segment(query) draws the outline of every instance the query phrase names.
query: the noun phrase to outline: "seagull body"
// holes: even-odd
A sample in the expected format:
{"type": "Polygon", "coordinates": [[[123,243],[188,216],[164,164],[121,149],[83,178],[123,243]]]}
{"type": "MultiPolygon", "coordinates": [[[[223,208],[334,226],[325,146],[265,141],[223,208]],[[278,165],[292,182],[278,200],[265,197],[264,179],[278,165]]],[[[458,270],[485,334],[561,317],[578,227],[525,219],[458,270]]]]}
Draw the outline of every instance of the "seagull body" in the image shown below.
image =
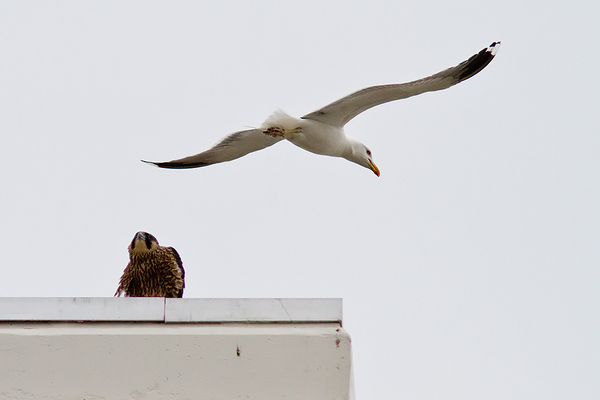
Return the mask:
{"type": "Polygon", "coordinates": [[[359,141],[345,135],[344,126],[357,115],[377,105],[427,92],[446,89],[475,75],[491,62],[500,46],[500,42],[495,42],[464,62],[428,77],[407,83],[373,86],[355,92],[301,118],[294,118],[279,110],[274,113],[258,128],[235,132],[225,137],[211,148],[201,153],[187,157],[166,162],[147,162],[162,168],[180,169],[200,167],[233,160],[252,152],[266,148],[284,139],[310,152],[322,155],[341,157],[370,169],[379,177],[380,172],[373,160],[371,151],[359,141]]]}
{"type": "Polygon", "coordinates": [[[277,139],[273,144],[282,139],[286,139],[295,145],[316,154],[338,157],[342,157],[369,168],[376,168],[375,164],[369,164],[368,160],[359,157],[366,150],[370,156],[370,151],[362,143],[346,135],[342,126],[337,126],[316,120],[307,118],[295,118],[288,115],[281,110],[277,110],[262,125],[259,130],[265,135],[269,135],[277,139]]]}

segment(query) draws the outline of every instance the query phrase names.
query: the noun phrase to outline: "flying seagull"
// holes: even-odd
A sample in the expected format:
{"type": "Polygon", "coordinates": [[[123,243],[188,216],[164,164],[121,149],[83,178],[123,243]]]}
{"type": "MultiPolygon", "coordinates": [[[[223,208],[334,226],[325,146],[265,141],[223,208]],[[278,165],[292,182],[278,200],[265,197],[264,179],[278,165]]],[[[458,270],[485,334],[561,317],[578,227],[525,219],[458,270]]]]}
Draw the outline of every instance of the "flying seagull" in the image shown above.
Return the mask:
{"type": "Polygon", "coordinates": [[[115,296],[120,297],[122,293],[127,297],[160,297],[179,298],[183,296],[185,272],[180,256],[174,248],[160,246],[156,238],[147,232],[137,232],[128,248],[130,260],[123,273],[115,296]]]}
{"type": "Polygon", "coordinates": [[[274,113],[258,128],[235,132],[223,138],[211,148],[198,154],[166,162],[153,162],[142,160],[162,168],[180,169],[200,167],[233,160],[255,151],[263,149],[285,139],[298,146],[313,153],[330,156],[341,157],[370,169],[379,177],[380,171],[374,163],[371,151],[359,141],[345,135],[344,126],[357,115],[373,107],[384,103],[409,97],[427,92],[446,89],[475,75],[491,62],[500,46],[500,42],[494,42],[490,45],[460,64],[425,78],[405,83],[373,86],[355,92],[311,113],[304,115],[300,119],[292,117],[279,110],[274,113]]]}

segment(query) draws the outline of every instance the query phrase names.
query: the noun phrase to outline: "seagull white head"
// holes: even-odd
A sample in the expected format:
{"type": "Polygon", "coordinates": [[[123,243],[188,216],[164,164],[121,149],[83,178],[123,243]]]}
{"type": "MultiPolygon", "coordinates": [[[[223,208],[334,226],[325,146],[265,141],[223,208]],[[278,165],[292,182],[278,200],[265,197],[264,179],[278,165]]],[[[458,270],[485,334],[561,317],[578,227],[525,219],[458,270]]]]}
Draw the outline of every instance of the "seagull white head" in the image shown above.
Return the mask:
{"type": "Polygon", "coordinates": [[[343,158],[356,163],[371,170],[379,177],[380,175],[380,171],[373,161],[372,156],[371,150],[358,140],[348,137],[348,141],[349,141],[351,145],[349,151],[343,155],[343,158]]]}

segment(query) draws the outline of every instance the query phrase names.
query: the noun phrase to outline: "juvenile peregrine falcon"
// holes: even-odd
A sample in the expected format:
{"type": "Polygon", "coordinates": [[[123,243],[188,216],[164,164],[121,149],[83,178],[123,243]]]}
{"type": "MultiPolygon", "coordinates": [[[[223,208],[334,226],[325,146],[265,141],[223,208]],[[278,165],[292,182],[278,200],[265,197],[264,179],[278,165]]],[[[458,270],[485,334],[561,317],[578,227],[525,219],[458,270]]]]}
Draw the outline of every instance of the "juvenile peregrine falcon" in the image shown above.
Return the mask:
{"type": "Polygon", "coordinates": [[[115,294],[116,298],[122,295],[129,297],[159,297],[182,298],[185,285],[184,280],[185,273],[180,256],[174,248],[160,246],[156,238],[147,232],[137,232],[128,248],[130,260],[120,280],[119,286],[115,294]]]}

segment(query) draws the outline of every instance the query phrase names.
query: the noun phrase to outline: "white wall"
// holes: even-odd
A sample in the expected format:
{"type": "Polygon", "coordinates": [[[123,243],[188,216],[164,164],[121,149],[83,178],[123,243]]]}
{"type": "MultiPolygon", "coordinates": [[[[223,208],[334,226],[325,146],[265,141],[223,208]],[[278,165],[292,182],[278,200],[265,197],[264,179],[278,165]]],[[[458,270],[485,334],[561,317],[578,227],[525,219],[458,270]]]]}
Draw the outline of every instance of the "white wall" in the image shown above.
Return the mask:
{"type": "Polygon", "coordinates": [[[352,399],[351,345],[349,336],[338,321],[324,322],[228,322],[220,323],[195,321],[182,323],[138,322],[9,321],[6,317],[0,324],[0,399],[229,399],[352,399]]]}

